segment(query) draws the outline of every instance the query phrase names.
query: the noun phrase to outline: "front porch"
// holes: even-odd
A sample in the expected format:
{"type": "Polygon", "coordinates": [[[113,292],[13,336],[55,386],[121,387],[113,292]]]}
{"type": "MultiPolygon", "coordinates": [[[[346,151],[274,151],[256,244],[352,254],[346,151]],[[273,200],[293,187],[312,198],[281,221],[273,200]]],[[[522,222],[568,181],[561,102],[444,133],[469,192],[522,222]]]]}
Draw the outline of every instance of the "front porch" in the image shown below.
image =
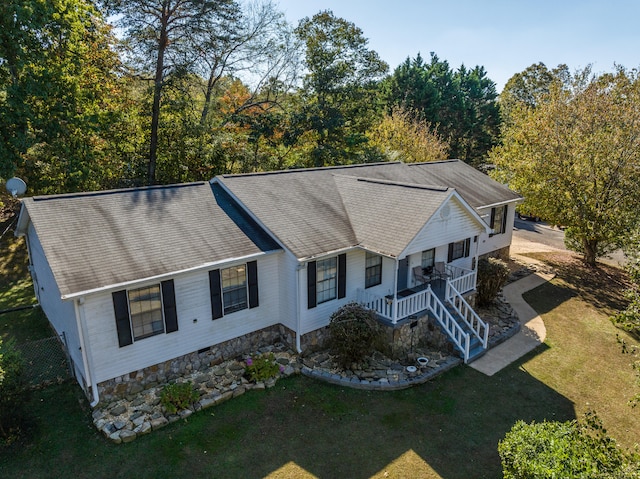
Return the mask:
{"type": "Polygon", "coordinates": [[[380,296],[362,289],[358,290],[358,302],[376,313],[384,321],[396,325],[410,318],[426,314],[432,314],[461,354],[466,363],[484,353],[487,347],[489,332],[489,327],[476,313],[463,296],[475,290],[477,277],[476,271],[448,265],[445,270],[410,288],[401,289],[392,295],[380,296]]]}

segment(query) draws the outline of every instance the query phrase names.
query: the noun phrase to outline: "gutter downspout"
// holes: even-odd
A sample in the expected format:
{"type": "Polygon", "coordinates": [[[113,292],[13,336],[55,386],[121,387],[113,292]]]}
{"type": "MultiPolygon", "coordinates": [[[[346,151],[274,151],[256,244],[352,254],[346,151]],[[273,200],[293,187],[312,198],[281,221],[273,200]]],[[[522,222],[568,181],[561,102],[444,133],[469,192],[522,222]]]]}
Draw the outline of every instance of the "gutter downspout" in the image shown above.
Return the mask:
{"type": "Polygon", "coordinates": [[[300,332],[301,328],[301,317],[302,313],[301,300],[300,295],[302,290],[301,283],[301,271],[303,271],[306,265],[299,263],[296,268],[296,309],[297,309],[296,314],[297,315],[296,322],[296,350],[298,354],[302,353],[300,332]]]}
{"type": "Polygon", "coordinates": [[[93,375],[91,374],[92,368],[89,362],[89,355],[87,352],[84,338],[85,334],[84,307],[80,307],[84,304],[84,299],[82,297],[74,301],[74,306],[76,314],[76,319],[81,351],[84,365],[85,378],[91,387],[93,399],[90,403],[90,405],[93,409],[99,402],[99,397],[97,385],[93,379],[93,375]]]}

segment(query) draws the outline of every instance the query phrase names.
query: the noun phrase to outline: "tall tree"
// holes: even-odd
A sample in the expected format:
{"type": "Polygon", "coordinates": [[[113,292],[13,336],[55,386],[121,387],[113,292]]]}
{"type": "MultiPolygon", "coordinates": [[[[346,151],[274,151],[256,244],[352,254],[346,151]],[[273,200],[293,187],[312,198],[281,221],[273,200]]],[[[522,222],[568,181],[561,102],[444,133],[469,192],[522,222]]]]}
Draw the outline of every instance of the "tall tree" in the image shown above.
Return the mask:
{"type": "Polygon", "coordinates": [[[225,22],[233,23],[239,14],[239,8],[235,0],[102,0],[108,12],[118,15],[119,25],[123,28],[127,38],[133,48],[135,65],[141,75],[152,74],[153,90],[149,141],[148,184],[156,183],[156,171],[159,124],[163,89],[171,78],[193,71],[194,52],[199,49],[198,43],[206,33],[215,32],[224,37],[228,32],[219,30],[225,22]]]}
{"type": "Polygon", "coordinates": [[[637,206],[640,198],[640,83],[636,73],[620,68],[614,73],[595,76],[588,68],[570,77],[568,83],[551,85],[550,90],[534,107],[521,103],[513,112],[512,119],[503,130],[503,144],[492,151],[490,155],[497,167],[497,175],[525,197],[526,206],[529,210],[553,223],[567,226],[566,241],[569,247],[582,253],[587,264],[595,266],[598,257],[622,245],[638,223],[637,206]]]}
{"type": "Polygon", "coordinates": [[[389,109],[398,106],[416,113],[423,120],[429,123],[450,145],[449,156],[460,158],[470,163],[478,165],[485,161],[488,151],[498,142],[500,121],[495,83],[488,78],[483,67],[479,66],[469,70],[463,65],[455,72],[446,60],[441,60],[433,51],[427,64],[418,53],[415,59],[407,58],[405,62],[396,68],[392,74],[385,79],[383,89],[386,102],[389,109]]]}
{"type": "Polygon", "coordinates": [[[519,105],[523,105],[527,107],[535,107],[540,101],[549,96],[551,85],[555,83],[563,84],[567,82],[568,78],[568,67],[565,65],[561,65],[550,71],[543,62],[528,66],[524,71],[515,74],[508,80],[500,95],[499,101],[501,114],[504,121],[509,121],[512,111],[519,105]]]}
{"type": "Polygon", "coordinates": [[[387,64],[381,60],[376,52],[367,48],[368,41],[356,25],[334,15],[331,11],[327,10],[301,20],[295,31],[305,47],[305,64],[308,72],[304,79],[301,97],[304,105],[297,119],[298,127],[306,131],[310,147],[309,154],[314,167],[356,161],[363,161],[366,148],[366,132],[374,122],[378,112],[377,83],[388,70],[387,64]]]}
{"type": "Polygon", "coordinates": [[[0,3],[0,175],[5,178],[15,173],[25,176],[32,192],[49,193],[101,188],[122,167],[105,153],[111,140],[117,138],[123,113],[119,99],[122,87],[117,75],[120,65],[113,48],[115,40],[100,14],[88,0],[8,0],[0,3]]]}

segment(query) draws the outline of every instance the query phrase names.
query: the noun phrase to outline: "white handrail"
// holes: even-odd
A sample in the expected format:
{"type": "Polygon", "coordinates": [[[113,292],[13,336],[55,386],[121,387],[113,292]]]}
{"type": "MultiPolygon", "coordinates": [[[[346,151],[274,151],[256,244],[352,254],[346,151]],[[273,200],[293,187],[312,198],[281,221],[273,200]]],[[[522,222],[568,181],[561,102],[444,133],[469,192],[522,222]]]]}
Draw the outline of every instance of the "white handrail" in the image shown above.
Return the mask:
{"type": "Polygon", "coordinates": [[[445,298],[452,306],[476,337],[482,342],[483,348],[487,348],[488,343],[489,325],[483,321],[455,287],[453,285],[449,280],[447,283],[445,298]]]}
{"type": "MultiPolygon", "coordinates": [[[[463,353],[465,362],[469,360],[470,344],[470,336],[450,313],[429,286],[428,288],[405,298],[398,299],[396,305],[398,313],[396,318],[405,318],[413,314],[426,310],[430,311],[454,343],[463,353]]],[[[369,309],[373,310],[380,316],[393,323],[393,297],[383,297],[358,289],[357,294],[358,302],[369,309]]]]}

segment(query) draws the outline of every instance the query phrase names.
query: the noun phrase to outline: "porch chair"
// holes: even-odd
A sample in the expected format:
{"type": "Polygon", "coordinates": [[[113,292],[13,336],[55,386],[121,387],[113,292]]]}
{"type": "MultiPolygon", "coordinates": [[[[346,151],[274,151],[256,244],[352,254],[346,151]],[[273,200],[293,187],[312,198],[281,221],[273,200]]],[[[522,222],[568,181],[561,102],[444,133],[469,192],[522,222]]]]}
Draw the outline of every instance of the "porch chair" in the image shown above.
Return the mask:
{"type": "Polygon", "coordinates": [[[422,266],[414,266],[412,270],[413,274],[414,282],[418,284],[423,284],[429,281],[428,277],[424,275],[422,266]]]}
{"type": "Polygon", "coordinates": [[[437,278],[440,279],[444,280],[448,279],[450,275],[449,274],[447,270],[445,262],[439,261],[441,262],[435,262],[434,268],[434,272],[437,278]]]}

